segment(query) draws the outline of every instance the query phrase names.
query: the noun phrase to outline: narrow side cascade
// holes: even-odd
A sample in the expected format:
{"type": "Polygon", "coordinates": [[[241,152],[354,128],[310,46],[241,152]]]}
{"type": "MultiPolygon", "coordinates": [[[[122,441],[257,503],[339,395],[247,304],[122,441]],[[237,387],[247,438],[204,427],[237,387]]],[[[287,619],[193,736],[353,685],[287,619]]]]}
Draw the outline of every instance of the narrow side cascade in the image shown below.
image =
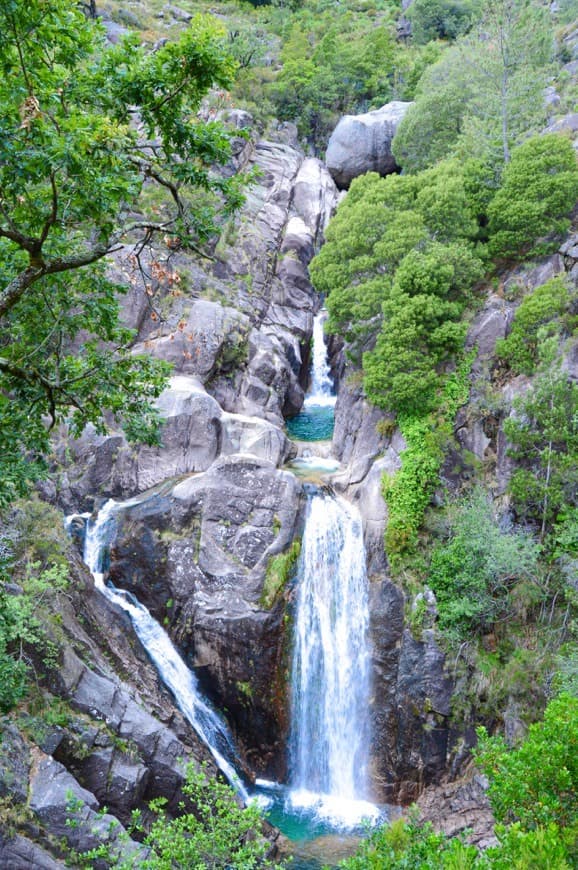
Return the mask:
{"type": "Polygon", "coordinates": [[[299,570],[299,583],[295,619],[295,640],[292,669],[292,711],[290,741],[291,801],[293,805],[314,808],[318,815],[343,824],[355,824],[365,817],[375,818],[377,808],[369,803],[369,708],[371,692],[370,677],[368,582],[366,573],[361,516],[355,507],[344,500],[315,491],[309,499],[299,570]]]}
{"type": "Polygon", "coordinates": [[[129,592],[106,585],[104,581],[107,551],[113,537],[115,528],[115,514],[122,505],[110,499],[101,509],[94,520],[89,514],[75,515],[67,518],[68,527],[76,515],[87,519],[83,559],[93,575],[96,588],[112,602],[128,614],[139,639],[156,668],[162,681],[172,693],[180,710],[211,753],[217,765],[229,782],[246,803],[249,799],[249,794],[236,769],[237,757],[231,737],[224,723],[203,697],[198,687],[196,678],[178,653],[167,634],[146,609],[129,592]]]}

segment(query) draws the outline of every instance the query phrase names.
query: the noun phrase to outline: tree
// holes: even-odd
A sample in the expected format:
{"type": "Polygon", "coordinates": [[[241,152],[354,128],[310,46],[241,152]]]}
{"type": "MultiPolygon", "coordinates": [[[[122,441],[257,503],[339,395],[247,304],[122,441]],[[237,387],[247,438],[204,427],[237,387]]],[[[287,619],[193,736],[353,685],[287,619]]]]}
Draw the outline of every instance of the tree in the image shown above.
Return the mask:
{"type": "Polygon", "coordinates": [[[468,31],[481,12],[481,0],[414,0],[405,14],[412,24],[412,38],[419,43],[426,43],[434,39],[454,39],[468,31]]]}
{"type": "Polygon", "coordinates": [[[233,867],[237,870],[252,870],[259,867],[274,867],[265,857],[269,844],[259,832],[263,822],[258,808],[254,805],[244,807],[240,805],[234,792],[229,786],[215,778],[210,778],[204,769],[198,770],[189,765],[183,791],[194,807],[194,812],[185,812],[176,818],[170,818],[164,808],[167,799],[157,799],[150,804],[155,818],[143,842],[151,848],[151,856],[138,864],[144,870],[180,870],[226,870],[233,867]]]}
{"type": "Polygon", "coordinates": [[[568,217],[578,198],[578,163],[571,142],[560,134],[549,134],[530,138],[513,151],[511,161],[504,169],[501,186],[488,207],[490,240],[488,249],[492,255],[498,257],[512,257],[520,254],[533,255],[547,252],[555,247],[557,239],[567,230],[570,224],[568,217]],[[546,236],[554,236],[553,242],[538,242],[546,236]]]}
{"type": "Polygon", "coordinates": [[[474,78],[474,97],[468,108],[470,132],[468,144],[482,145],[491,152],[499,141],[504,163],[508,163],[512,147],[545,122],[545,113],[543,93],[554,51],[552,24],[549,9],[537,0],[488,0],[484,5],[484,15],[475,34],[465,39],[462,48],[463,61],[469,65],[474,78]]]}
{"type": "Polygon", "coordinates": [[[130,354],[131,333],[120,326],[118,290],[106,276],[105,258],[125,243],[133,246],[136,265],[157,238],[170,237],[170,246],[197,249],[216,232],[215,206],[226,212],[240,204],[239,179],[224,179],[211,169],[229,157],[228,139],[220,124],[199,122],[196,115],[202,97],[213,83],[227,87],[234,69],[220,28],[208,20],[196,17],[179,40],[150,53],[131,38],[116,46],[106,46],[103,29],[64,0],[6,0],[0,7],[0,237],[0,502],[11,498],[35,476],[49,445],[47,429],[65,420],[77,435],[89,421],[102,430],[107,414],[128,425],[128,435],[154,441],[157,421],[149,403],[163,388],[166,366],[130,354]],[[161,215],[145,208],[140,193],[152,184],[159,185],[170,204],[161,215]]]}
{"type": "Polygon", "coordinates": [[[432,242],[421,251],[410,251],[398,267],[391,292],[383,303],[383,324],[374,349],[363,356],[364,384],[369,400],[385,410],[423,413],[430,409],[435,396],[435,388],[440,382],[436,366],[462,349],[466,328],[461,318],[472,287],[483,275],[483,264],[467,243],[454,242],[450,244],[432,242]]]}
{"type": "Polygon", "coordinates": [[[454,153],[484,160],[494,172],[510,159],[512,148],[544,125],[546,119],[543,92],[548,80],[554,48],[552,25],[548,9],[537,0],[489,0],[483,6],[483,16],[478,26],[449,49],[425,74],[419,86],[415,102],[399,125],[393,144],[393,151],[399,163],[408,171],[416,171],[454,153]]]}
{"type": "Polygon", "coordinates": [[[504,431],[511,444],[509,453],[520,465],[513,474],[509,485],[518,515],[539,522],[542,540],[560,511],[576,504],[578,497],[578,385],[569,380],[556,357],[557,336],[545,340],[540,351],[542,362],[539,372],[528,392],[514,403],[514,415],[504,422],[504,431]]]}

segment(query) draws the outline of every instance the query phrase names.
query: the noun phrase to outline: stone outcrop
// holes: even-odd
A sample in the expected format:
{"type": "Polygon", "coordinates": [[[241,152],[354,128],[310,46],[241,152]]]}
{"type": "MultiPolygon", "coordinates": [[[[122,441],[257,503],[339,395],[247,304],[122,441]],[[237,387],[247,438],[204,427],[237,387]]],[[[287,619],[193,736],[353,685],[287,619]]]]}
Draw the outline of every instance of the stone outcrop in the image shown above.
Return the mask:
{"type": "Polygon", "coordinates": [[[12,722],[3,720],[0,750],[0,797],[12,806],[13,830],[5,828],[0,836],[0,866],[18,870],[27,870],[31,867],[52,870],[68,866],[75,855],[105,844],[110,857],[96,867],[116,866],[125,859],[145,860],[147,850],[130,839],[123,826],[129,822],[133,808],[146,812],[148,803],[154,797],[165,797],[169,812],[175,812],[185,797],[182,790],[187,762],[206,762],[214,775],[215,767],[203,744],[159,685],[158,676],[136,640],[130,624],[94,589],[91,577],[72,551],[70,555],[71,590],[58,601],[58,627],[51,639],[54,649],[52,665],[42,660],[43,652],[33,647],[29,650],[37,674],[44,673],[42,688],[46,707],[30,719],[25,713],[12,722]],[[132,686],[118,678],[114,666],[130,675],[132,686]],[[56,707],[60,698],[60,719],[50,716],[50,709],[56,707]]]}
{"type": "Polygon", "coordinates": [[[345,115],[340,120],[329,140],[326,153],[326,165],[337,186],[342,189],[348,188],[352,180],[358,176],[370,171],[385,175],[397,171],[398,167],[391,151],[391,146],[396,130],[411,104],[408,102],[394,101],[378,109],[359,115],[345,115]]]}
{"type": "Polygon", "coordinates": [[[280,466],[289,458],[294,449],[282,429],[262,418],[224,412],[216,399],[209,395],[196,377],[182,375],[171,378],[169,386],[158,400],[157,406],[163,419],[162,444],[158,447],[129,444],[123,434],[99,435],[90,426],[77,441],[63,443],[60,466],[63,470],[60,481],[59,501],[69,511],[92,507],[95,495],[123,499],[143,492],[168,480],[187,474],[206,471],[221,455],[248,454],[280,466]]]}
{"type": "Polygon", "coordinates": [[[283,609],[265,610],[261,603],[269,560],[288,546],[298,531],[301,486],[291,473],[277,470],[271,462],[239,455],[218,459],[207,472],[188,477],[167,491],[154,493],[126,504],[117,515],[117,533],[111,549],[110,575],[115,584],[134,593],[159,619],[169,618],[173,634],[209,696],[220,709],[227,709],[231,724],[257,770],[278,768],[283,762],[279,739],[285,724],[284,701],[279,699],[283,644],[283,609]]]}
{"type": "Polygon", "coordinates": [[[374,756],[374,777],[381,799],[408,803],[416,799],[425,785],[440,780],[447,769],[451,745],[449,723],[452,683],[445,671],[445,656],[435,642],[433,630],[425,630],[417,641],[404,626],[404,594],[390,581],[386,579],[371,584],[370,599],[370,626],[374,665],[374,683],[373,722],[375,751],[374,756]]]}
{"type": "Polygon", "coordinates": [[[470,769],[463,778],[426,789],[416,802],[420,812],[421,821],[431,822],[435,829],[450,837],[461,835],[465,837],[466,841],[475,845],[482,849],[497,845],[497,841],[493,828],[495,822],[486,793],[487,779],[470,769]]]}

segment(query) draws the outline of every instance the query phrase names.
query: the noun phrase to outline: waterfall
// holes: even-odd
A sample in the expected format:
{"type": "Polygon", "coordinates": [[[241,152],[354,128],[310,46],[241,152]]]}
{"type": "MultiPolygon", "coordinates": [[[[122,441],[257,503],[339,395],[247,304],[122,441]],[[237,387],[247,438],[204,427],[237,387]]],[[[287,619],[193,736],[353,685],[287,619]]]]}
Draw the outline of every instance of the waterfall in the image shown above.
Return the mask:
{"type": "Polygon", "coordinates": [[[368,644],[369,606],[361,517],[357,509],[344,500],[315,492],[309,499],[299,569],[299,582],[295,618],[295,633],[292,669],[292,704],[290,740],[291,802],[298,807],[314,807],[318,814],[341,824],[354,824],[366,816],[375,819],[378,809],[368,802],[370,663],[368,644]]]}
{"type": "Polygon", "coordinates": [[[327,357],[327,350],[324,338],[324,323],[327,318],[327,309],[323,309],[314,317],[313,334],[313,349],[310,373],[310,385],[309,390],[305,398],[303,408],[299,414],[287,420],[287,430],[290,436],[295,439],[309,442],[330,440],[333,434],[334,420],[334,409],[336,401],[333,383],[327,357]]]}
{"type": "MultiPolygon", "coordinates": [[[[250,797],[235,768],[236,754],[226,726],[200,693],[196,678],[180,656],[166,633],[145,608],[129,592],[105,585],[104,580],[108,547],[113,537],[115,528],[115,513],[122,505],[110,499],[101,509],[95,519],[89,518],[86,529],[83,559],[93,574],[96,588],[112,602],[128,614],[139,639],[155,666],[161,679],[174,696],[177,705],[185,717],[212,754],[218,767],[243,800],[247,801],[250,797]]],[[[68,527],[75,518],[74,514],[66,519],[68,527]]],[[[85,514],[76,516],[89,517],[85,514]]]]}
{"type": "Polygon", "coordinates": [[[327,309],[321,309],[314,319],[313,334],[313,349],[311,369],[311,384],[305,402],[305,406],[334,406],[336,399],[334,392],[334,387],[327,356],[327,350],[324,337],[324,324],[327,318],[327,309]]]}

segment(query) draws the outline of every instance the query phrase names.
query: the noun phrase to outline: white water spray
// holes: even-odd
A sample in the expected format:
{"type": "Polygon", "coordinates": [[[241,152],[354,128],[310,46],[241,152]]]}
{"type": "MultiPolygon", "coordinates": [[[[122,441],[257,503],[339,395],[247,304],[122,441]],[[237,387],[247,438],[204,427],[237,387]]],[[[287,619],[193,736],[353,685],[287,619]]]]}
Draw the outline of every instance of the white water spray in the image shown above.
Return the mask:
{"type": "Polygon", "coordinates": [[[311,371],[311,384],[304,403],[306,408],[313,406],[334,406],[336,401],[334,393],[334,387],[327,356],[327,350],[324,337],[324,324],[327,318],[327,309],[321,309],[314,319],[313,336],[313,349],[311,371]]]}
{"type": "MultiPolygon", "coordinates": [[[[89,518],[87,522],[83,558],[93,575],[96,588],[112,602],[128,614],[138,637],[155,666],[162,681],[172,693],[180,710],[214,757],[216,764],[243,800],[248,801],[250,796],[235,769],[236,755],[231,738],[224,723],[201,695],[196,678],[176,650],[167,634],[144,607],[128,592],[107,586],[104,581],[106,552],[114,534],[115,522],[115,513],[122,505],[110,499],[100,510],[95,520],[89,518]]],[[[67,527],[75,519],[74,515],[67,518],[67,527]]],[[[90,515],[77,515],[85,518],[90,515]]]]}
{"type": "Polygon", "coordinates": [[[369,613],[367,580],[361,518],[357,509],[344,500],[316,493],[309,500],[299,568],[300,579],[295,618],[295,642],[292,670],[292,708],[290,746],[291,791],[290,800],[295,808],[314,809],[318,816],[342,825],[356,825],[364,818],[377,819],[379,809],[368,802],[370,663],[368,640],[369,613]]]}

